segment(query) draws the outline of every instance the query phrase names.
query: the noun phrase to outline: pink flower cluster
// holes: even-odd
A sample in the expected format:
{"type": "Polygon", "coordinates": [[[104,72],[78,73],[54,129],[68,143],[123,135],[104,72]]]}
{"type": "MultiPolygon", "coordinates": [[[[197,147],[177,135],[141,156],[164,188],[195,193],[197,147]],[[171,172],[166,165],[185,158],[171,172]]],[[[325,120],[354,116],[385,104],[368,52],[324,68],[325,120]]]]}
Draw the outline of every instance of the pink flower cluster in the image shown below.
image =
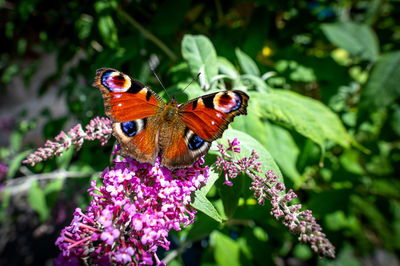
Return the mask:
{"type": "Polygon", "coordinates": [[[260,205],[263,205],[266,198],[271,203],[272,207],[271,214],[278,220],[282,219],[282,223],[289,228],[292,233],[299,235],[299,240],[304,243],[309,243],[313,251],[325,257],[335,258],[335,248],[326,237],[322,230],[321,226],[317,223],[310,210],[299,211],[302,207],[301,204],[293,205],[289,205],[290,201],[298,196],[291,189],[285,194],[286,189],[284,184],[278,181],[278,177],[271,169],[263,176],[258,175],[261,171],[261,163],[256,161],[259,157],[255,151],[253,150],[250,156],[239,159],[235,158],[234,153],[240,153],[239,141],[235,137],[234,141],[228,141],[228,147],[226,150],[222,145],[218,145],[221,156],[217,158],[216,165],[225,171],[225,184],[232,185],[228,178],[235,178],[239,173],[244,172],[252,179],[252,186],[249,188],[254,191],[254,196],[260,205]]]}
{"type": "Polygon", "coordinates": [[[55,141],[48,140],[45,144],[43,148],[39,148],[33,153],[28,156],[23,162],[25,164],[34,165],[51,157],[55,156],[59,156],[71,146],[76,146],[77,149],[81,148],[85,140],[93,140],[98,139],[102,145],[106,144],[111,135],[112,131],[111,124],[112,126],[112,121],[110,119],[102,117],[102,118],[97,117],[92,119],[86,127],[86,131],[83,130],[81,124],[77,124],[75,127],[68,131],[68,134],[62,131],[60,134],[55,137],[55,141]]]}
{"type": "Polygon", "coordinates": [[[172,229],[179,231],[182,224],[185,228],[194,221],[195,210],[189,205],[192,192],[199,188],[206,182],[209,175],[209,167],[199,167],[205,162],[202,158],[191,167],[172,171],[167,168],[160,166],[158,161],[153,165],[146,163],[140,163],[131,158],[118,155],[114,161],[115,167],[105,169],[101,176],[103,180],[103,185],[97,186],[96,181],[92,182],[89,190],[93,200],[84,212],[80,209],[76,209],[72,223],[63,230],[56,243],[62,252],[61,262],[76,257],[83,259],[89,264],[96,263],[106,257],[106,261],[117,264],[153,264],[153,257],[157,264],[163,264],[156,255],[157,248],[160,246],[167,250],[169,249],[168,232],[172,229]]]}

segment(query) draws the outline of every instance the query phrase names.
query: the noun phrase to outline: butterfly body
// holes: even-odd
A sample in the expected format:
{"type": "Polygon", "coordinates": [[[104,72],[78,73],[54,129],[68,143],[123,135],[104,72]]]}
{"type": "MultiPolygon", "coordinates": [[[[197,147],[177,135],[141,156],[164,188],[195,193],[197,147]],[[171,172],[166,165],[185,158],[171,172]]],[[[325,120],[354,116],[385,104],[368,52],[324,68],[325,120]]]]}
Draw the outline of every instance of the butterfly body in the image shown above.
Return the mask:
{"type": "Polygon", "coordinates": [[[190,166],[209,150],[212,141],[222,136],[223,132],[236,115],[246,114],[248,96],[242,91],[228,91],[215,93],[196,98],[179,106],[174,97],[167,104],[154,92],[139,82],[116,70],[107,68],[97,70],[94,85],[101,90],[104,101],[106,114],[113,122],[113,133],[121,145],[122,152],[142,162],[154,163],[158,155],[161,159],[161,164],[171,169],[190,166]]]}

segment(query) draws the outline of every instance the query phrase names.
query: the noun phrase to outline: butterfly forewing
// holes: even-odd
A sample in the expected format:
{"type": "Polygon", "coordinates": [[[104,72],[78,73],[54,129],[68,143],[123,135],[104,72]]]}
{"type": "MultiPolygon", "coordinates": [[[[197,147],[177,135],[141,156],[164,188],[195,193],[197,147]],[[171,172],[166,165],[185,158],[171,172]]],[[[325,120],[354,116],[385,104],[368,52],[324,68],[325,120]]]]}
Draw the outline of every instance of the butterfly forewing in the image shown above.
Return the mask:
{"type": "Polygon", "coordinates": [[[195,133],[202,139],[210,142],[221,137],[228,124],[233,121],[234,117],[241,114],[247,114],[246,110],[249,97],[248,95],[241,91],[233,90],[235,91],[227,91],[215,93],[196,98],[184,104],[179,108],[182,115],[183,122],[195,133]]]}
{"type": "Polygon", "coordinates": [[[147,87],[129,76],[111,68],[103,68],[96,71],[95,81],[93,85],[101,90],[104,101],[106,114],[114,121],[121,122],[133,121],[135,120],[153,116],[157,112],[165,106],[164,101],[155,93],[147,87]]]}

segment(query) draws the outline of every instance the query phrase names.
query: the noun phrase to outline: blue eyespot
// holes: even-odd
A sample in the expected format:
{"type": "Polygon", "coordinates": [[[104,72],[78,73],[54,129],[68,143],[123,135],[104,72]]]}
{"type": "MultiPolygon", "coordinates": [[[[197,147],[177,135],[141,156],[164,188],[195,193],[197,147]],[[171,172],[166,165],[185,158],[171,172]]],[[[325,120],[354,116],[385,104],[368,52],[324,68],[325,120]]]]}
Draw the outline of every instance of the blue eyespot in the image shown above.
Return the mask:
{"type": "Polygon", "coordinates": [[[190,139],[188,144],[188,148],[191,150],[194,150],[199,148],[204,142],[205,141],[198,136],[199,135],[194,134],[193,135],[190,139]]]}
{"type": "Polygon", "coordinates": [[[129,122],[125,122],[121,123],[121,129],[127,136],[132,137],[136,135],[137,133],[137,126],[135,122],[133,121],[127,121],[129,122]]]}

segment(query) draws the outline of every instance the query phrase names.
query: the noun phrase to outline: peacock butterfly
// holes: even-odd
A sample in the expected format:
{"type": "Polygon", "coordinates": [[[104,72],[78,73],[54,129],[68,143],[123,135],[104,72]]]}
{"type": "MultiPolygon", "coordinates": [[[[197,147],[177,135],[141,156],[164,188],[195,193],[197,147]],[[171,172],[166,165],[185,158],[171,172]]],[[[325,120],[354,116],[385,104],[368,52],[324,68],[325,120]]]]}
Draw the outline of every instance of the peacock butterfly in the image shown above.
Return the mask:
{"type": "Polygon", "coordinates": [[[234,117],[241,114],[247,114],[246,110],[249,97],[246,93],[237,90],[229,91],[223,91],[202,96],[191,100],[179,106],[174,96],[167,104],[158,95],[149,88],[125,74],[110,68],[102,68],[97,70],[93,86],[99,88],[103,96],[106,114],[113,122],[113,134],[119,142],[123,153],[128,155],[141,162],[155,163],[156,157],[160,155],[162,165],[172,169],[190,166],[209,150],[211,142],[221,137],[228,124],[233,121],[234,117]]]}

